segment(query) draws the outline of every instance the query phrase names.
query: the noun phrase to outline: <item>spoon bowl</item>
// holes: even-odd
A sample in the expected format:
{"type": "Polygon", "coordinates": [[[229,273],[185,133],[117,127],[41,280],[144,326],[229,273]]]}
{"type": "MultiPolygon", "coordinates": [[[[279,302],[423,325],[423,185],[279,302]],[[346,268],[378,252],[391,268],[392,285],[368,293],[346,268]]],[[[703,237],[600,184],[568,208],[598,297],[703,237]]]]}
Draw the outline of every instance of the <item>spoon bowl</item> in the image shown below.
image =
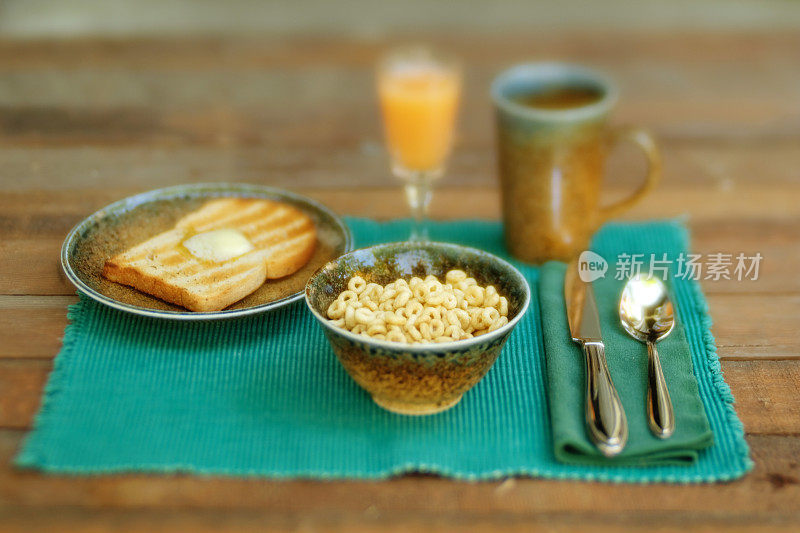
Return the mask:
{"type": "Polygon", "coordinates": [[[656,343],[670,334],[675,324],[674,309],[665,284],[657,278],[638,275],[629,280],[624,287],[620,301],[619,312],[622,327],[633,337],[647,345],[648,351],[648,387],[647,402],[648,422],[652,433],[659,438],[666,439],[674,433],[675,421],[673,408],[656,347],[656,343]]]}
{"type": "Polygon", "coordinates": [[[640,276],[632,277],[626,284],[620,302],[620,317],[623,328],[632,336],[643,342],[651,341],[656,342],[668,336],[674,327],[674,309],[665,285],[659,278],[640,276]]]}

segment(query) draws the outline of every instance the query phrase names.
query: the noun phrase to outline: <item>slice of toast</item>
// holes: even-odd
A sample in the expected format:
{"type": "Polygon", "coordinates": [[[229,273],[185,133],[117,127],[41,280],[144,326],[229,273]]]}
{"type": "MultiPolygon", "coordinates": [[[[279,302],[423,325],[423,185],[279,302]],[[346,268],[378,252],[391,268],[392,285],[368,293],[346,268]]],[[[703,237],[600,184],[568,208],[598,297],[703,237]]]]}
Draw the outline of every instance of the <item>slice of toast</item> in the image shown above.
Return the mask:
{"type": "Polygon", "coordinates": [[[206,312],[220,310],[240,300],[257,289],[268,279],[280,278],[294,273],[310,260],[316,244],[316,230],[312,219],[300,210],[288,204],[262,199],[224,198],[211,201],[180,219],[174,227],[107,260],[101,274],[109,280],[131,286],[141,291],[194,311],[206,312]],[[252,246],[252,250],[224,261],[215,261],[196,257],[183,244],[189,237],[220,229],[230,229],[242,233],[252,246]]]}

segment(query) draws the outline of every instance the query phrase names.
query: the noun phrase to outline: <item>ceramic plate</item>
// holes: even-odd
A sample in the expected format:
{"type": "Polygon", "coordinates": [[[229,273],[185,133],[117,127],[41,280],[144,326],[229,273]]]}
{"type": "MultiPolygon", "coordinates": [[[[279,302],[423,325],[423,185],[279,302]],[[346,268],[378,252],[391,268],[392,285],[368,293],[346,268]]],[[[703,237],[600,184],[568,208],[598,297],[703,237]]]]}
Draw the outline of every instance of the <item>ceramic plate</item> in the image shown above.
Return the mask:
{"type": "Polygon", "coordinates": [[[108,306],[135,314],[177,320],[204,320],[230,318],[269,311],[302,298],[306,282],[319,267],[351,250],[352,240],[350,231],[341,219],[324,206],[308,198],[287,191],[265,186],[238,184],[198,184],[178,186],[146,192],[114,203],[96,212],[77,225],[68,235],[62,247],[61,260],[65,274],[81,293],[108,306]],[[220,197],[262,198],[290,203],[312,217],[316,224],[318,241],[314,254],[308,263],[295,273],[284,278],[268,281],[253,293],[222,311],[212,312],[192,312],[123,285],[106,280],[100,274],[106,259],[173,226],[179,218],[211,199],[220,197]]]}

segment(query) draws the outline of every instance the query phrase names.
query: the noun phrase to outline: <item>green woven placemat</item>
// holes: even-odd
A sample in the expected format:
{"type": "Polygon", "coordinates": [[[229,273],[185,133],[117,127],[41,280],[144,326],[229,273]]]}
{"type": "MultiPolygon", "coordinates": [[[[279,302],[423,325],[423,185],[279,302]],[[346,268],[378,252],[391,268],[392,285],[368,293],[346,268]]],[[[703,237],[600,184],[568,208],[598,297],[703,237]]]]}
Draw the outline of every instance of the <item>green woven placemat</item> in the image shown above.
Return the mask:
{"type": "MultiPolygon", "coordinates": [[[[381,478],[408,471],[433,472],[462,479],[486,479],[518,474],[544,477],[643,482],[661,481],[690,482],[725,480],[743,475],[751,466],[741,426],[732,408],[732,397],[720,374],[703,297],[693,281],[677,281],[676,302],[682,311],[701,395],[714,436],[714,445],[701,452],[697,461],[687,466],[628,467],[567,465],[555,461],[545,389],[544,362],[537,291],[538,269],[519,265],[535,293],[530,310],[516,328],[491,372],[451,411],[428,417],[406,417],[382,411],[344,372],[302,301],[271,313],[239,320],[185,324],[128,315],[84,299],[71,308],[63,348],[57,357],[35,425],[16,460],[17,465],[52,472],[83,474],[124,471],[183,472],[254,476],[330,478],[381,478]]],[[[639,225],[608,225],[597,235],[595,244],[609,250],[641,245],[655,234],[669,251],[686,250],[686,230],[674,221],[639,225]]],[[[500,224],[493,222],[461,221],[432,224],[432,238],[467,244],[504,256],[500,224]]],[[[407,220],[383,224],[361,219],[348,219],[358,246],[407,238],[409,227],[407,220]]]]}

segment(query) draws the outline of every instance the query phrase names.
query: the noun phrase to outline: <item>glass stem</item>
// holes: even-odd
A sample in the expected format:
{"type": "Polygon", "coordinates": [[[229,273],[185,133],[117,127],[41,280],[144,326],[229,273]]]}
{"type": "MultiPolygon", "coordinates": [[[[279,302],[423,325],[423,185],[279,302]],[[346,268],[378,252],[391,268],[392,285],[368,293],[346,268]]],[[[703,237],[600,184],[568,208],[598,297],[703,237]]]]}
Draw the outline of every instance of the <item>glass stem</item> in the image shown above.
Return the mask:
{"type": "Polygon", "coordinates": [[[429,173],[422,171],[417,171],[408,176],[405,181],[405,190],[407,198],[411,211],[413,222],[410,240],[415,241],[428,241],[428,237],[427,218],[429,205],[432,198],[432,191],[431,187],[432,177],[429,173]]]}

